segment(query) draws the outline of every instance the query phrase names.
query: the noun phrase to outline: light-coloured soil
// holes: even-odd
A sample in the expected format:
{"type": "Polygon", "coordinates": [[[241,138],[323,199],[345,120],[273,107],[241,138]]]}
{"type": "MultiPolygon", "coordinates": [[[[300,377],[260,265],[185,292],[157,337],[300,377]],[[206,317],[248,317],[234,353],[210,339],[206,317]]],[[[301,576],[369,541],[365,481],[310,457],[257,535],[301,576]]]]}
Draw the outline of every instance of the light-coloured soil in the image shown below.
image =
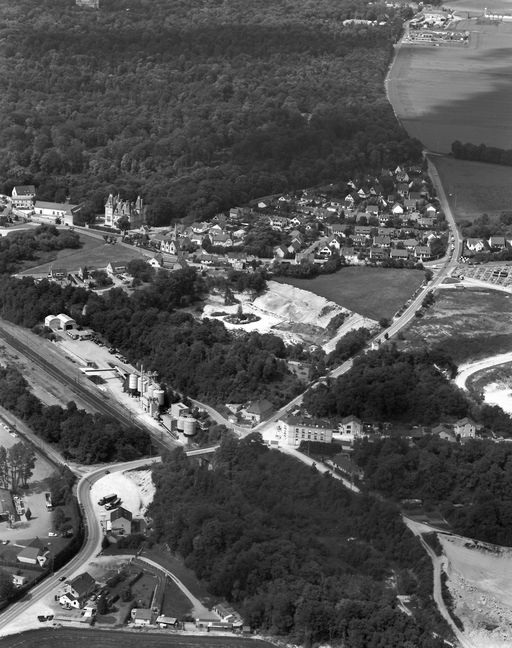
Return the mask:
{"type": "MultiPolygon", "coordinates": [[[[364,317],[309,291],[287,284],[270,281],[266,292],[252,302],[246,293],[235,295],[241,301],[244,313],[250,313],[259,317],[258,321],[240,325],[227,323],[224,317],[220,318],[226,327],[232,330],[257,331],[261,333],[271,333],[281,336],[286,343],[294,344],[302,342],[319,344],[327,352],[333,350],[337,340],[354,328],[366,327],[371,328],[376,326],[376,321],[364,317]],[[327,332],[327,327],[332,318],[343,312],[348,318],[334,333],[327,332]]],[[[203,310],[203,317],[210,317],[217,312],[235,314],[239,308],[238,304],[226,306],[222,296],[211,295],[203,310]]]]}
{"type": "Polygon", "coordinates": [[[474,543],[465,538],[444,536],[440,534],[440,539],[446,558],[446,571],[449,577],[447,583],[454,601],[454,612],[464,625],[465,633],[472,642],[480,648],[509,648],[512,644],[512,549],[487,545],[483,543],[474,543]]]}
{"type": "Polygon", "coordinates": [[[110,512],[97,503],[104,496],[111,494],[117,494],[121,501],[120,506],[131,512],[133,517],[142,517],[153,498],[154,494],[154,487],[151,480],[151,472],[147,470],[145,471],[123,472],[118,472],[107,474],[99,480],[94,483],[91,488],[91,496],[96,516],[105,524],[110,517],[110,512]]]}

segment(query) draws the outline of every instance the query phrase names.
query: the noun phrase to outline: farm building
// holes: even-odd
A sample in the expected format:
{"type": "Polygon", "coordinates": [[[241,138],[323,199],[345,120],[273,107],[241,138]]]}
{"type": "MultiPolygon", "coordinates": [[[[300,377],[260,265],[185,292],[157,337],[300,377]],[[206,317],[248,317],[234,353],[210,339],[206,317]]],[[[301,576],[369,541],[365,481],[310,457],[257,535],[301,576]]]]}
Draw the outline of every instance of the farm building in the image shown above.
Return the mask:
{"type": "Polygon", "coordinates": [[[44,546],[40,541],[36,539],[18,553],[17,558],[18,562],[26,564],[35,565],[42,567],[47,563],[49,555],[48,547],[44,546]]]}
{"type": "Polygon", "coordinates": [[[52,315],[49,315],[45,317],[44,323],[46,327],[59,330],[68,330],[75,329],[77,326],[75,320],[67,315],[62,313],[56,316],[52,315]]]}
{"type": "Polygon", "coordinates": [[[69,225],[73,225],[73,220],[74,216],[80,209],[82,205],[72,205],[68,203],[60,203],[36,201],[34,208],[35,215],[54,220],[59,219],[64,224],[69,225]]]}
{"type": "Polygon", "coordinates": [[[149,609],[138,608],[134,608],[131,612],[131,617],[133,622],[135,626],[140,626],[151,625],[153,620],[154,613],[149,609]]]}

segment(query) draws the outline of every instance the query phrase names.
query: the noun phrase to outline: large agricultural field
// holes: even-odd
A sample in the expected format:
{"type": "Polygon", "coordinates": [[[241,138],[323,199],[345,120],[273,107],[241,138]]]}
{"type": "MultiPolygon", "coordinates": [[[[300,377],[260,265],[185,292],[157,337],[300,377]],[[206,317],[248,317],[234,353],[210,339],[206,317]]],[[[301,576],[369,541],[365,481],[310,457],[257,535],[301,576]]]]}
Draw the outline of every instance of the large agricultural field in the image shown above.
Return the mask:
{"type": "Polygon", "coordinates": [[[403,333],[404,340],[399,343],[400,348],[409,349],[439,348],[447,352],[458,363],[476,360],[489,356],[512,351],[512,294],[485,289],[440,289],[435,295],[435,304],[425,312],[424,317],[415,319],[403,333]]]}
{"type": "Polygon", "coordinates": [[[20,275],[46,275],[51,267],[63,267],[70,272],[75,272],[85,265],[89,268],[105,268],[110,261],[120,264],[126,263],[132,259],[147,258],[147,253],[143,254],[139,248],[118,244],[106,244],[102,237],[92,237],[80,231],[81,248],[74,250],[66,249],[51,253],[45,258],[40,257],[36,260],[27,262],[23,265],[20,275]]]}
{"type": "Polygon", "coordinates": [[[485,213],[492,218],[498,218],[504,212],[510,213],[512,209],[512,167],[469,161],[457,160],[452,157],[444,156],[435,156],[432,160],[442,180],[453,213],[457,222],[472,220],[485,213]]]}
{"type": "Polygon", "coordinates": [[[386,268],[358,267],[346,267],[334,274],[319,276],[313,279],[295,279],[287,277],[283,282],[310,291],[354,312],[378,321],[382,317],[391,318],[395,313],[408,299],[421,284],[424,278],[423,272],[419,271],[386,268]]]}
{"type": "MultiPolygon", "coordinates": [[[[457,139],[463,142],[482,143],[507,149],[512,147],[512,84],[509,79],[512,66],[512,23],[485,22],[481,19],[474,18],[470,20],[462,20],[449,29],[471,32],[470,44],[466,47],[431,47],[408,45],[400,47],[390,70],[387,82],[388,95],[398,117],[409,134],[417,138],[430,150],[446,153],[450,151],[452,142],[457,139]]],[[[483,2],[479,10],[483,14],[483,2]]]]}
{"type": "Polygon", "coordinates": [[[125,648],[138,648],[142,645],[146,648],[196,648],[200,647],[209,648],[271,648],[272,644],[257,639],[236,637],[208,635],[200,636],[194,635],[190,636],[176,635],[169,632],[152,633],[145,631],[128,632],[118,631],[108,631],[89,629],[54,628],[46,630],[42,629],[6,637],[2,637],[0,645],[4,648],[66,648],[70,646],[76,648],[117,648],[121,645],[125,648]]]}

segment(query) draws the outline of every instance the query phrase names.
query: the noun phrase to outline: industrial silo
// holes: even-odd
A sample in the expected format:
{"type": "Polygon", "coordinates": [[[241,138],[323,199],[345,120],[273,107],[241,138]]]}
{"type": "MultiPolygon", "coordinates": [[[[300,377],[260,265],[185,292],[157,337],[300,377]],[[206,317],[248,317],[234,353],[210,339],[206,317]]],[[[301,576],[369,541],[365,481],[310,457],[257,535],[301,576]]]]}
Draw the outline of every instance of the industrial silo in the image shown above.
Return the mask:
{"type": "Polygon", "coordinates": [[[157,401],[159,406],[162,407],[164,404],[165,393],[164,390],[160,389],[155,389],[153,395],[154,397],[157,401]]]}
{"type": "Polygon", "coordinates": [[[183,421],[183,434],[186,436],[194,436],[196,433],[196,419],[192,418],[184,418],[183,421]]]}
{"type": "Polygon", "coordinates": [[[137,391],[137,375],[135,374],[130,374],[129,376],[128,387],[131,393],[137,391]]]}

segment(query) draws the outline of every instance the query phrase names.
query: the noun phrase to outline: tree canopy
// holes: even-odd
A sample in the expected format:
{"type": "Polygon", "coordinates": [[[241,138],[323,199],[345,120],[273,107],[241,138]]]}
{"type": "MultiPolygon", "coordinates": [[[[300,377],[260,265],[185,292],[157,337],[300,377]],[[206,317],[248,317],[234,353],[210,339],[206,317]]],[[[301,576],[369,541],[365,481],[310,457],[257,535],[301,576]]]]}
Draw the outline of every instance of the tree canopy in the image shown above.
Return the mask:
{"type": "Polygon", "coordinates": [[[418,542],[404,525],[395,507],[370,497],[353,495],[333,478],[325,477],[279,452],[269,450],[256,433],[241,440],[225,437],[213,460],[211,471],[194,463],[179,449],[164,457],[164,463],[153,471],[157,491],[149,512],[153,516],[156,537],[184,556],[187,565],[206,581],[212,594],[226,599],[238,607],[248,623],[269,633],[284,635],[295,643],[342,642],[352,648],[363,648],[370,645],[403,648],[413,645],[434,648],[443,644],[431,632],[436,626],[427,602],[431,582],[430,565],[418,542]],[[395,604],[397,591],[388,585],[391,570],[400,575],[398,589],[411,595],[421,611],[412,619],[398,611],[395,604]],[[405,582],[401,577],[409,570],[414,575],[405,582]]]}

